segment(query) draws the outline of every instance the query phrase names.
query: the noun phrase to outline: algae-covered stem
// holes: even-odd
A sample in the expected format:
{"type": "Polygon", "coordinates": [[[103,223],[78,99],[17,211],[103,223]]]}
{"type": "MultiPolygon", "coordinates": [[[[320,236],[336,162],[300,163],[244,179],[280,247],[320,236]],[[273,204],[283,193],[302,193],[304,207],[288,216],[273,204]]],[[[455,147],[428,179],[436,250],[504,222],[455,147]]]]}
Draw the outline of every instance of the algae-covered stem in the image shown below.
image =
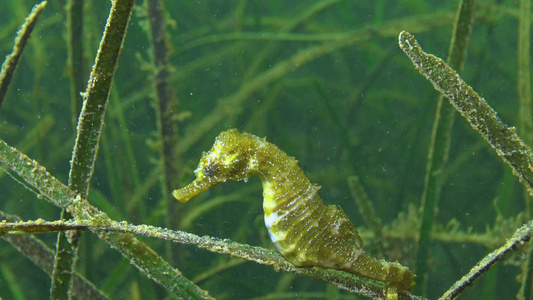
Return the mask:
{"type": "MultiPolygon", "coordinates": [[[[386,298],[384,284],[374,281],[364,280],[347,273],[319,268],[298,268],[284,259],[275,251],[221,239],[207,236],[201,236],[181,231],[176,231],[148,225],[136,225],[109,220],[107,224],[94,224],[89,220],[77,221],[47,221],[39,220],[35,221],[15,222],[19,220],[9,220],[5,223],[0,222],[0,233],[42,233],[55,231],[79,229],[83,228],[103,232],[130,233],[141,236],[166,240],[179,243],[194,245],[212,252],[225,254],[262,264],[272,266],[276,271],[291,272],[319,280],[345,290],[356,293],[375,299],[386,298]]],[[[398,300],[424,300],[424,298],[413,296],[406,292],[398,292],[398,300]]],[[[0,213],[0,221],[2,220],[0,213]]]]}
{"type": "MultiPolygon", "coordinates": [[[[57,206],[68,209],[71,214],[81,216],[81,220],[90,220],[91,224],[108,224],[113,222],[102,212],[83,199],[54,177],[35,161],[0,139],[0,162],[16,173],[29,185],[35,188],[42,197],[47,199],[57,206]]],[[[150,278],[181,298],[190,299],[211,299],[208,293],[202,290],[159,256],[154,251],[141,241],[128,234],[117,234],[109,231],[93,230],[99,237],[122,254],[136,267],[150,278]]]]}
{"type": "MultiPolygon", "coordinates": [[[[79,193],[86,194],[93,168],[109,90],[125,30],[130,17],[133,0],[118,0],[113,2],[112,12],[117,18],[108,21],[104,35],[85,97],[86,101],[78,128],[78,136],[73,156],[71,173],[69,181],[74,184],[69,188],[57,180],[43,167],[27,156],[0,140],[0,162],[23,178],[26,183],[38,190],[39,194],[61,208],[66,209],[75,216],[82,219],[87,219],[100,224],[110,221],[108,217],[90,204],[79,193]],[[119,23],[118,26],[113,20],[119,23]]],[[[117,234],[99,231],[94,231],[98,236],[120,252],[134,265],[149,277],[179,297],[189,299],[210,299],[210,295],[194,284],[142,242],[127,234],[117,234]]],[[[69,297],[68,290],[70,278],[68,278],[53,297],[64,299],[69,297]]],[[[66,277],[70,277],[72,264],[67,263],[64,269],[66,277]]]]}
{"type": "MultiPolygon", "coordinates": [[[[71,167],[69,175],[69,188],[79,194],[83,199],[87,197],[98,149],[100,135],[103,124],[107,102],[122,45],[133,7],[133,0],[115,0],[112,5],[90,78],[84,95],[82,111],[78,120],[77,135],[71,161],[71,167]]],[[[77,246],[77,240],[79,240],[79,232],[72,232],[69,242],[63,234],[58,234],[55,264],[52,278],[51,299],[70,299],[70,288],[71,278],[76,260],[77,246]]],[[[62,220],[73,218],[64,208],[61,215],[62,220]]]]}
{"type": "Polygon", "coordinates": [[[12,53],[7,56],[2,66],[0,73],[0,108],[4,100],[16,68],[27,43],[41,13],[44,9],[48,1],[44,1],[39,4],[35,5],[24,23],[18,32],[13,49],[12,53]]]}
{"type": "MultiPolygon", "coordinates": [[[[422,222],[419,229],[416,258],[415,271],[419,278],[415,291],[421,294],[426,288],[428,276],[426,276],[432,241],[431,234],[434,226],[436,215],[438,211],[441,190],[443,171],[446,168],[451,139],[451,133],[456,113],[451,104],[440,94],[437,101],[433,126],[431,134],[431,139],[427,155],[426,170],[424,181],[424,189],[422,194],[420,207],[422,211],[422,222]]],[[[461,0],[458,5],[458,8],[450,42],[449,51],[447,61],[451,67],[460,72],[461,72],[466,56],[467,47],[475,12],[476,0],[461,0]]]]}
{"type": "Polygon", "coordinates": [[[114,0],[106,25],[106,28],[100,44],[96,59],[89,79],[86,91],[84,95],[83,107],[78,120],[76,144],[75,144],[71,162],[71,168],[69,176],[69,187],[80,194],[84,197],[88,194],[89,185],[93,170],[98,148],[101,131],[103,125],[106,108],[114,74],[116,70],[118,61],[133,7],[134,0],[114,0]]]}
{"type": "Polygon", "coordinates": [[[454,299],[462,293],[465,289],[473,284],[473,282],[486,272],[497,262],[501,260],[510,252],[516,249],[519,245],[529,241],[529,240],[533,234],[533,220],[517,229],[512,237],[506,242],[507,243],[486,256],[480,261],[465,275],[459,280],[447,291],[438,300],[449,300],[454,299]]]}
{"type": "MultiPolygon", "coordinates": [[[[51,275],[53,270],[53,265],[55,253],[45,244],[43,242],[33,235],[23,234],[7,234],[1,229],[0,229],[2,238],[9,242],[17,250],[48,274],[51,275]]],[[[96,288],[94,284],[76,272],[73,276],[73,283],[72,292],[78,299],[103,300],[108,300],[109,298],[96,288]]],[[[12,222],[16,225],[24,224],[18,216],[7,214],[1,211],[0,212],[0,228],[7,226],[8,222],[12,222]]],[[[71,230],[76,228],[65,228],[65,230],[71,230]]],[[[56,230],[41,231],[44,232],[51,232],[56,230]]]]}
{"type": "Polygon", "coordinates": [[[471,125],[473,129],[479,132],[496,151],[501,158],[512,167],[514,173],[526,187],[529,194],[533,195],[533,157],[530,149],[518,136],[514,127],[508,127],[498,118],[496,113],[483,98],[478,95],[475,91],[460,78],[458,74],[441,59],[430,54],[425,53],[420,47],[413,35],[403,30],[399,36],[399,43],[400,47],[412,61],[421,74],[431,81],[435,88],[446,96],[452,104],[471,125]]]}

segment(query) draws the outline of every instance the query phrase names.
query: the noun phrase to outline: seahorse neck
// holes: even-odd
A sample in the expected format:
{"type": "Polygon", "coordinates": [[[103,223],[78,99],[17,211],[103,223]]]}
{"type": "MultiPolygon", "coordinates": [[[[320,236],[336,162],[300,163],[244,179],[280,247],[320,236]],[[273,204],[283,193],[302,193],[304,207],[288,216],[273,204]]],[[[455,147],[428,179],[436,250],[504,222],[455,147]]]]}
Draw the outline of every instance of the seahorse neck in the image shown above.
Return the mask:
{"type": "Polygon", "coordinates": [[[281,151],[273,144],[268,143],[263,147],[259,147],[257,152],[258,156],[259,166],[258,174],[262,180],[264,200],[264,207],[268,206],[268,202],[276,202],[290,194],[301,194],[306,192],[309,188],[311,184],[303,172],[297,164],[297,160],[281,151]]]}
{"type": "Polygon", "coordinates": [[[292,158],[293,161],[295,159],[291,157],[281,151],[274,145],[270,143],[266,142],[259,145],[256,152],[257,160],[259,164],[258,173],[262,180],[263,181],[273,181],[278,179],[281,175],[285,174],[289,171],[290,167],[288,164],[292,158]]]}

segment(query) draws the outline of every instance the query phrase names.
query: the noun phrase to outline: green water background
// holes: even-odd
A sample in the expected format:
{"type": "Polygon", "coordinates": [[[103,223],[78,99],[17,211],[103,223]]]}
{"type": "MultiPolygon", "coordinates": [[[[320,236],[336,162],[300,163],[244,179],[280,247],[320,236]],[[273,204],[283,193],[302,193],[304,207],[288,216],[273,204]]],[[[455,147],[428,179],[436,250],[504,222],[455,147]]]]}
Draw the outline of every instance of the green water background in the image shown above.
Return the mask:
{"type": "MultiPolygon", "coordinates": [[[[179,143],[190,138],[196,141],[174,161],[182,187],[191,180],[201,152],[209,149],[219,131],[234,127],[264,137],[297,159],[311,181],[321,186],[321,196],[327,204],[340,204],[355,225],[361,228],[367,249],[375,255],[413,267],[416,255],[415,226],[423,189],[428,148],[438,92],[416,71],[397,45],[397,34],[402,30],[411,30],[427,52],[446,58],[457,1],[373,1],[323,1],[324,7],[310,16],[305,15],[318,1],[169,1],[165,3],[166,30],[170,48],[171,84],[179,101],[176,113],[179,143]],[[413,229],[399,237],[384,237],[385,251],[379,251],[359,212],[347,184],[347,177],[358,175],[386,229],[404,226],[413,229]],[[254,80],[289,59],[322,44],[333,43],[349,34],[362,36],[357,42],[330,50],[254,87],[241,99],[233,102],[254,80]],[[206,130],[195,130],[210,120],[218,120],[206,130]],[[229,104],[223,109],[215,108],[226,100],[229,104]],[[301,19],[288,33],[285,28],[301,19]]],[[[133,13],[114,81],[88,200],[116,219],[165,227],[164,219],[175,214],[164,209],[160,178],[150,176],[160,163],[151,57],[152,51],[143,7],[133,13]]],[[[458,115],[452,133],[449,161],[445,170],[435,225],[445,236],[435,240],[431,249],[426,297],[436,298],[486,254],[503,243],[523,221],[524,199],[522,186],[490,148],[458,115]]],[[[64,1],[50,1],[34,30],[0,112],[0,137],[46,167],[54,176],[67,183],[75,135],[69,85],[64,1]]],[[[506,124],[518,126],[517,64],[518,8],[516,1],[485,1],[478,6],[462,77],[489,102],[506,124]]],[[[262,218],[261,186],[258,177],[247,183],[227,183],[179,207],[177,229],[272,248],[262,218]],[[228,195],[235,196],[190,219],[201,205],[228,195]]],[[[198,283],[218,299],[233,299],[287,295],[290,299],[304,296],[333,299],[357,297],[307,278],[276,272],[271,268],[249,262],[237,264],[198,283]]],[[[94,235],[84,233],[76,269],[114,299],[150,299],[172,297],[94,235]]],[[[0,297],[17,300],[18,290],[25,299],[47,299],[51,279],[4,241],[0,239],[0,297]]],[[[26,219],[58,220],[60,210],[37,197],[5,174],[0,174],[1,210],[26,219]]],[[[464,297],[489,295],[496,299],[515,297],[522,255],[519,251],[482,278],[464,297]]],[[[110,1],[87,1],[83,12],[85,73],[87,79],[110,8],[110,1]]],[[[36,1],[0,1],[0,55],[9,55],[17,30],[36,1]]],[[[232,259],[189,246],[180,246],[174,265],[191,279],[232,259]]],[[[164,257],[167,242],[143,239],[164,257]]],[[[38,236],[54,249],[56,233],[38,236]]]]}

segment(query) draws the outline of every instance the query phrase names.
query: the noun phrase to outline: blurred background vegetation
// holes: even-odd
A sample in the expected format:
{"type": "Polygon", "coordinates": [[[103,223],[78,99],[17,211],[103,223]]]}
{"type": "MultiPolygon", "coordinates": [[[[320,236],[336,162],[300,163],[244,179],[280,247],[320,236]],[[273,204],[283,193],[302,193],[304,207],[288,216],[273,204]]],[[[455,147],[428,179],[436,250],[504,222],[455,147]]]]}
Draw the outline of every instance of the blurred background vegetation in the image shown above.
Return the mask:
{"type": "MultiPolygon", "coordinates": [[[[402,29],[415,33],[424,50],[446,59],[457,1],[382,0],[372,1],[227,1],[165,1],[164,17],[169,52],[170,80],[176,106],[170,114],[177,128],[174,166],[179,188],[192,180],[201,152],[209,149],[219,131],[234,127],[266,138],[296,159],[312,181],[323,187],[320,194],[327,204],[339,204],[362,233],[366,247],[373,255],[414,267],[420,205],[437,94],[397,46],[397,35],[402,29]],[[383,238],[380,247],[364,223],[346,179],[357,174],[384,226],[383,238]]],[[[116,220],[167,227],[272,248],[263,220],[261,186],[257,177],[247,183],[229,183],[215,188],[187,204],[166,205],[167,194],[161,179],[166,166],[162,161],[154,76],[153,52],[145,2],[137,0],[115,76],[88,200],[116,220]]],[[[524,220],[524,191],[517,179],[465,120],[457,116],[453,127],[449,160],[444,172],[429,262],[428,283],[422,295],[433,298],[441,294],[488,252],[501,245],[524,220]]],[[[0,115],[0,137],[46,167],[54,176],[66,183],[76,134],[74,121],[78,118],[81,96],[72,90],[68,64],[65,0],[51,0],[40,18],[19,65],[0,115]],[[71,104],[74,93],[79,106],[71,104]]],[[[358,298],[313,280],[187,246],[169,246],[169,242],[143,239],[187,276],[219,299],[299,297],[303,298],[354,299],[358,298]]],[[[487,100],[506,124],[518,126],[517,61],[518,1],[490,1],[478,4],[462,78],[487,100]]],[[[76,269],[113,299],[139,299],[174,298],[91,233],[83,234],[76,269]]],[[[9,299],[47,299],[51,279],[5,241],[0,239],[0,296],[9,299]]],[[[26,219],[57,220],[61,211],[0,172],[1,210],[26,219]]],[[[465,298],[483,295],[484,299],[514,298],[519,288],[523,253],[517,252],[489,272],[465,294],[465,298]]],[[[111,5],[109,1],[85,0],[83,11],[83,66],[77,70],[87,80],[111,5]]],[[[0,56],[9,55],[18,29],[37,0],[0,1],[0,56]]],[[[38,236],[54,249],[56,233],[38,236]]]]}

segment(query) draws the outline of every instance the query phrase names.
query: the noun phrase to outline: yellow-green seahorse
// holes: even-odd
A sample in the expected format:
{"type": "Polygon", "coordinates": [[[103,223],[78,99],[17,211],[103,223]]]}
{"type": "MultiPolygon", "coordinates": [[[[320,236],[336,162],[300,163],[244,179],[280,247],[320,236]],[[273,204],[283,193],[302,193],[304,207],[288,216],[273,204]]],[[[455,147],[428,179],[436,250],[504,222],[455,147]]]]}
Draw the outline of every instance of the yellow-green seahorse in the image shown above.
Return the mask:
{"type": "Polygon", "coordinates": [[[246,180],[257,173],[261,177],[263,188],[263,197],[264,219],[272,241],[284,258],[299,267],[317,267],[337,269],[371,279],[387,282],[393,287],[408,291],[414,286],[414,274],[406,267],[398,263],[375,259],[363,251],[363,243],[357,230],[339,206],[325,206],[318,194],[319,187],[309,181],[297,164],[297,160],[283,152],[275,145],[248,133],[240,133],[233,128],[219,134],[211,150],[203,153],[198,167],[195,171],[196,179],[184,188],[173,191],[173,196],[182,203],[218,184],[231,180],[246,180]]]}

